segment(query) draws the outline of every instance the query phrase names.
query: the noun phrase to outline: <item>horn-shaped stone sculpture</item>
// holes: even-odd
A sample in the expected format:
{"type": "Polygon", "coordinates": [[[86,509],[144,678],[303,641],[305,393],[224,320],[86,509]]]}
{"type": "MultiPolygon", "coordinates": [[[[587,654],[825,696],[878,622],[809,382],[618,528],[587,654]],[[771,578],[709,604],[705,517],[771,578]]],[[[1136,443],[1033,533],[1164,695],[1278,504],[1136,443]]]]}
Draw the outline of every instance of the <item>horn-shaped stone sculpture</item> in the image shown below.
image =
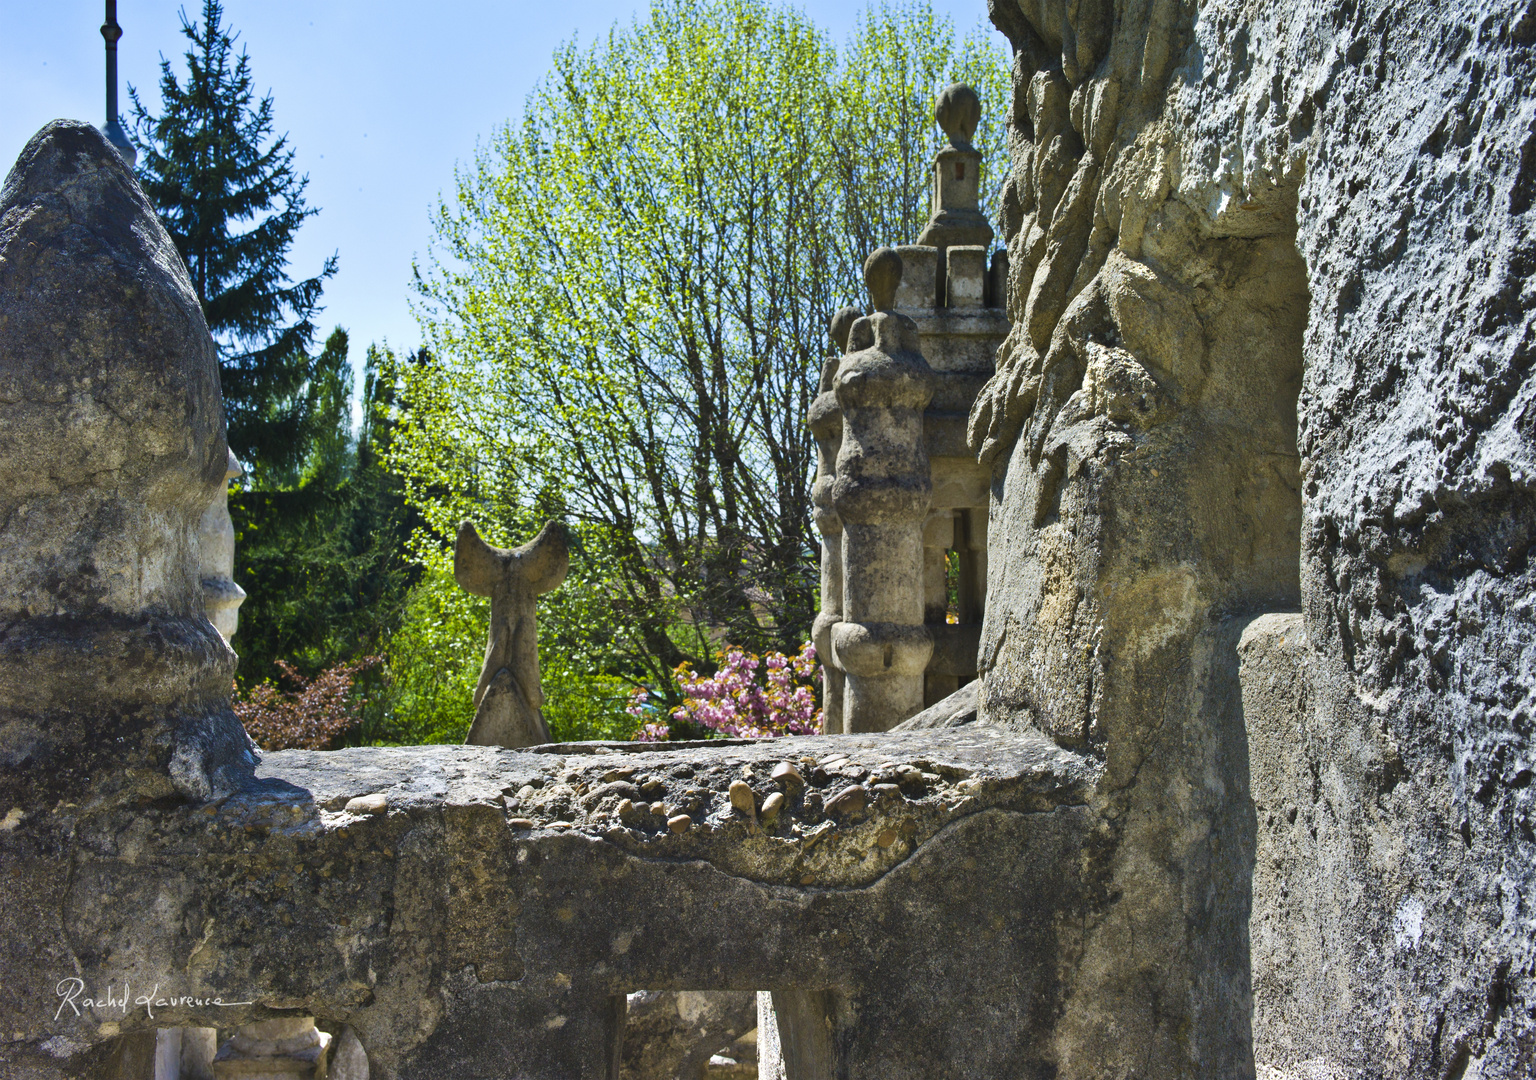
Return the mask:
{"type": "Polygon", "coordinates": [[[543,698],[539,668],[535,598],[556,588],[564,581],[569,565],[568,533],[563,522],[549,521],[531,543],[510,550],[487,545],[469,521],[460,524],[455,550],[454,571],[457,582],[469,593],[491,596],[491,615],[485,659],[474,696],[476,713],[465,743],[513,748],[550,742],[550,734],[542,713],[543,698]]]}

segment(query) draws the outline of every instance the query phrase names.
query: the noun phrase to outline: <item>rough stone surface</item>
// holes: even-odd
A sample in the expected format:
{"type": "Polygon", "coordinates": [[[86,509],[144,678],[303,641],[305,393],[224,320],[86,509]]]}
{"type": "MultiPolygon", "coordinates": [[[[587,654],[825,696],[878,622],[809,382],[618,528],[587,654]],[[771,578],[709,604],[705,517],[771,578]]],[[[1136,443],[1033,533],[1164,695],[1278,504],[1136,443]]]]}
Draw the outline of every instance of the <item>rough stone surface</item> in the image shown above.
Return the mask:
{"type": "MultiPolygon", "coordinates": [[[[993,0],[992,17],[1016,46],[1012,165],[1002,210],[1013,332],[970,420],[973,447],[993,471],[989,593],[981,655],[983,719],[1037,726],[1104,763],[1100,926],[1105,952],[1065,978],[1106,1004],[1101,1018],[1065,1018],[1058,1036],[1064,1075],[1130,1075],[1167,1067],[1205,1075],[1453,1077],[1529,1075],[1536,1062],[1533,974],[1530,718],[1536,619],[1530,605],[1536,388],[1530,377],[1535,16],[1524,5],[1408,2],[1290,3],[993,0]],[[1252,1048],[1187,1034],[1211,1029],[1186,976],[1145,979],[1165,996],[1159,1016],[1115,995],[1137,911],[1173,904],[1189,917],[1206,858],[1242,839],[1257,829],[1249,915],[1232,911],[1251,947],[1252,1015],[1232,1014],[1252,1048]],[[1241,723],[1216,726],[1234,748],[1220,772],[1169,751],[1195,737],[1236,677],[1234,616],[1301,610],[1300,632],[1256,622],[1243,646],[1241,723]],[[1190,813],[1189,794],[1241,790],[1251,771],[1256,819],[1190,813]]],[[[1164,929],[1135,937],[1140,961],[1174,972],[1189,948],[1164,929]]],[[[1247,954],[1226,957],[1244,999],[1247,954]]]]}
{"type": "Polygon", "coordinates": [[[199,525],[199,543],[201,554],[200,574],[206,615],[227,643],[238,630],[238,611],[247,594],[233,579],[235,552],[235,534],[228,507],[228,482],[244,475],[244,470],[231,451],[225,473],[225,482],[219,486],[213,500],[205,510],[199,525]]]}
{"type": "Polygon", "coordinates": [[[851,1068],[901,1077],[969,1076],[976,1061],[990,1074],[1039,1070],[1039,1035],[1059,1007],[1053,973],[1080,937],[1074,870],[1094,768],[1038,735],[971,728],[865,737],[814,737],[648,751],[635,744],[562,744],[537,753],[468,746],[272,753],[250,789],[219,802],[144,807],[130,815],[79,805],[28,816],[0,836],[5,865],[29,884],[8,892],[7,925],[25,936],[32,959],[0,988],[0,1015],[26,1038],[5,1045],[8,1060],[85,1071],[93,1042],[150,1024],[142,1010],[86,1009],[54,1018],[59,972],[73,972],[96,993],[110,980],[256,1005],[221,1008],[182,1004],[156,1009],[156,1024],[238,1024],[297,1007],[356,1029],[379,1076],[597,1076],[622,1018],[623,996],[636,988],[738,990],[781,986],[836,991],[840,1051],[851,1068]],[[738,777],[766,792],[774,765],[792,759],[806,778],[770,830],[732,811],[728,785],[738,777]],[[627,779],[695,817],[687,834],[669,833],[660,815],[633,828],[617,820],[614,785],[627,779]],[[1014,972],[1018,1024],[986,1022],[999,964],[1014,972]],[[862,785],[872,794],[863,809],[839,821],[823,810],[835,794],[862,785]],[[345,806],[362,792],[385,794],[387,814],[350,814],[345,806]],[[991,852],[1028,849],[1032,859],[996,861],[991,852]],[[68,851],[72,874],[45,873],[68,851]],[[934,1011],[939,994],[962,1007],[934,1011]],[[887,848],[877,838],[889,829],[900,838],[887,848]]]}
{"type": "Polygon", "coordinates": [[[97,798],[208,797],[231,788],[252,763],[251,746],[227,705],[236,658],[205,617],[198,540],[199,522],[223,482],[228,461],[214,347],[179,255],[121,159],[94,127],[58,120],[30,140],[0,191],[0,566],[0,802],[9,810],[93,792],[97,798]]]}
{"type": "Polygon", "coordinates": [[[980,684],[972,681],[935,704],[896,725],[893,730],[915,730],[956,727],[976,722],[978,715],[978,695],[980,684]]]}
{"type": "Polygon", "coordinates": [[[623,1054],[617,1080],[702,1080],[710,1060],[757,1026],[757,997],[750,991],[642,991],[628,994],[623,1054]]]}

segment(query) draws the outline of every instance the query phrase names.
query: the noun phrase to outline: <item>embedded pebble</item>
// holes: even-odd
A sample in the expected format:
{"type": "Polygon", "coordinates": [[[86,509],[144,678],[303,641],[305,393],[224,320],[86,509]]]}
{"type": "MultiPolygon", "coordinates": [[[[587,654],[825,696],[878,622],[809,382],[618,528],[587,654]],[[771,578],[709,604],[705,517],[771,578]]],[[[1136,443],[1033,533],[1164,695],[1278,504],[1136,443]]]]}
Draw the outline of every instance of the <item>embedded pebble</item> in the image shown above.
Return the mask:
{"type": "Polygon", "coordinates": [[[634,785],[622,780],[606,783],[594,789],[583,798],[583,804],[590,808],[609,795],[617,795],[633,800],[638,800],[642,798],[641,792],[634,785]]]}
{"type": "Polygon", "coordinates": [[[777,765],[772,771],[771,778],[782,785],[789,786],[804,786],[804,781],[802,775],[791,762],[785,761],[777,765]]]}
{"type": "Polygon", "coordinates": [[[667,808],[664,803],[658,801],[650,804],[649,808],[651,813],[656,816],[663,817],[667,816],[667,808]]]}
{"type": "Polygon", "coordinates": [[[668,819],[667,823],[670,830],[674,833],[680,834],[687,831],[692,826],[692,818],[686,814],[679,814],[668,819]]]}
{"type": "Polygon", "coordinates": [[[344,806],[346,812],[357,814],[381,814],[387,810],[387,800],[385,794],[380,793],[351,798],[344,806]]]}
{"type": "Polygon", "coordinates": [[[515,830],[532,830],[535,826],[535,822],[531,819],[524,817],[519,817],[508,819],[508,826],[515,830]]]}
{"type": "Polygon", "coordinates": [[[831,798],[826,804],[826,813],[833,816],[840,816],[854,814],[864,809],[868,803],[868,791],[861,786],[856,785],[843,790],[831,798]]]}
{"type": "Polygon", "coordinates": [[[877,839],[878,845],[882,848],[889,848],[897,840],[897,832],[893,829],[886,829],[880,833],[877,839]]]}
{"type": "Polygon", "coordinates": [[[755,795],[750,785],[742,780],[736,780],[729,785],[729,793],[730,801],[734,809],[749,816],[756,815],[756,804],[755,795]]]}
{"type": "Polygon", "coordinates": [[[766,823],[775,819],[781,810],[786,800],[783,792],[772,792],[764,801],[761,812],[761,818],[766,823]]]}

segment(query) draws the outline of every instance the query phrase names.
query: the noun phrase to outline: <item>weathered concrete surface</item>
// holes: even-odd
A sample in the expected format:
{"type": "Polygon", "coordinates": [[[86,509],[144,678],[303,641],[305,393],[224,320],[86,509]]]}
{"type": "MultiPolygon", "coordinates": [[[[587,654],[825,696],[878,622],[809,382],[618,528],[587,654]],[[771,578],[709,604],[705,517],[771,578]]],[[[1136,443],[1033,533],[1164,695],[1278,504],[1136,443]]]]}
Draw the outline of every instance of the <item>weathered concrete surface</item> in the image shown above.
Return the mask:
{"type": "Polygon", "coordinates": [[[599,1076],[621,1014],[608,1004],[634,989],[813,989],[832,992],[844,1013],[839,1054],[854,1074],[924,1077],[1037,1073],[1046,1067],[1039,1036],[1059,1008],[1054,973],[1075,949],[1080,930],[1075,871],[1092,768],[1038,736],[970,728],[953,732],[781,740],[636,753],[620,747],[563,745],[538,753],[459,747],[271,753],[250,790],[215,803],[145,804],[133,813],[76,804],[28,814],[0,836],[8,876],[6,927],[27,943],[29,963],[13,963],[0,995],[10,1068],[50,1062],[65,1074],[85,1073],[94,1041],[150,1024],[144,1008],[58,1010],[57,981],[74,975],[97,997],[109,983],[257,1004],[228,1008],[165,1005],[154,1023],[228,1025],[301,1008],[356,1029],[379,1076],[599,1076]],[[779,789],[791,797],[766,828],[730,806],[728,782],[744,776],[760,797],[779,789]],[[358,814],[344,808],[359,795],[383,795],[384,812],[358,814]],[[793,761],[805,782],[768,780],[773,765],[793,761]],[[694,824],[679,834],[665,824],[673,809],[687,811],[694,824]],[[1010,971],[1010,994],[997,998],[997,971],[1010,971]],[[663,804],[661,814],[633,810],[644,798],[663,804]]]}
{"type": "MultiPolygon", "coordinates": [[[[1264,694],[1245,678],[1241,698],[1260,819],[1254,902],[1252,1059],[1223,1061],[1199,1038],[1202,990],[1191,993],[1180,933],[1135,936],[1142,960],[1161,954],[1157,1008],[1125,999],[1098,1017],[1068,1012],[1059,1034],[1064,1075],[1178,1074],[1435,1077],[1528,1076],[1536,1061],[1533,928],[1530,715],[1536,633],[1530,601],[1536,389],[1530,375],[1535,14],[1516,4],[1398,2],[1185,4],[1172,0],[992,0],[992,16],[1016,46],[1013,163],[1003,207],[1013,333],[971,419],[972,445],[994,469],[989,591],[982,645],[982,719],[1035,725],[1104,762],[1100,929],[1134,926],[1136,911],[1173,903],[1202,857],[1242,836],[1243,820],[1190,811],[1190,793],[1227,801],[1247,777],[1166,753],[1207,726],[1217,686],[1232,684],[1229,616],[1302,609],[1305,653],[1264,694]]],[[[1079,1000],[1099,1000],[1127,981],[1130,952],[1109,934],[1067,978],[1079,1000]]]]}

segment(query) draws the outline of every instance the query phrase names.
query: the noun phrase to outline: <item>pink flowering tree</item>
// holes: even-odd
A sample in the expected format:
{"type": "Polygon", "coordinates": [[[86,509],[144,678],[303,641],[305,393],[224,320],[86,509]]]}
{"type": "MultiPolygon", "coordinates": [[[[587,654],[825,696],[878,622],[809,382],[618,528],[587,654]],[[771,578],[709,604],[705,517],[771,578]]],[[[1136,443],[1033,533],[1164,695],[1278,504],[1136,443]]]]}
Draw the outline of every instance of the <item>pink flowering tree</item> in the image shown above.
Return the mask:
{"type": "MultiPolygon", "coordinates": [[[[709,678],[696,674],[687,663],[679,665],[672,674],[684,701],[671,715],[672,721],[695,724],[725,737],[759,738],[798,734],[818,733],[823,715],[815,705],[815,686],[823,677],[813,644],[807,642],[793,658],[774,651],[761,658],[729,645],[715,653],[719,669],[709,678]]],[[[669,723],[656,719],[647,690],[634,692],[628,711],[643,722],[634,737],[638,741],[662,741],[670,737],[669,723]]]]}

